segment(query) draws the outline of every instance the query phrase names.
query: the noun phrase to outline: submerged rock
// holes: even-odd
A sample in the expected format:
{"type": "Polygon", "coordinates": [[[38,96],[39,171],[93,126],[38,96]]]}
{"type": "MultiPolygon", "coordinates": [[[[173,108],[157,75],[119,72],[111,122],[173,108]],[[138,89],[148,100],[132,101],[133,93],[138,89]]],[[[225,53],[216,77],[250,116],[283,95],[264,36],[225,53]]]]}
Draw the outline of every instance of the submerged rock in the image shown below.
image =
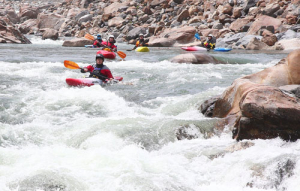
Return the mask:
{"type": "Polygon", "coordinates": [[[196,53],[195,54],[191,53],[187,53],[185,54],[181,54],[176,56],[170,60],[171,62],[180,63],[184,63],[201,64],[208,64],[210,63],[215,64],[222,63],[216,59],[212,56],[208,54],[196,53]]]}

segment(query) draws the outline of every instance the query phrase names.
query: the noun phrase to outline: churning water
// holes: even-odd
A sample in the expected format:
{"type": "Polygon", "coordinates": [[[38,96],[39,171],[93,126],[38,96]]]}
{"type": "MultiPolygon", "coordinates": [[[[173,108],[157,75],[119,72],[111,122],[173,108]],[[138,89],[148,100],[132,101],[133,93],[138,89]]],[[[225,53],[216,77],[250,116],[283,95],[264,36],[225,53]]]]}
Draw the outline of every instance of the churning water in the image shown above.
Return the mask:
{"type": "Polygon", "coordinates": [[[274,64],[287,55],[253,52],[209,53],[229,63],[217,65],[210,64],[204,65],[178,64],[169,62],[168,59],[182,52],[180,49],[152,48],[150,53],[138,53],[127,50],[133,47],[122,43],[118,48],[127,54],[126,60],[106,61],[106,65],[112,70],[113,75],[124,77],[123,83],[105,87],[96,86],[79,88],[66,86],[65,79],[69,77],[83,77],[79,70],[66,69],[63,64],[63,60],[71,60],[82,66],[94,63],[95,49],[61,47],[62,41],[41,40],[31,36],[32,45],[0,45],[0,60],[0,112],[0,191],[12,190],[29,191],[37,190],[54,191],[115,191],[158,191],[199,191],[282,190],[295,191],[300,189],[300,174],[300,141],[289,143],[279,139],[246,141],[237,142],[231,138],[231,132],[225,129],[222,134],[214,135],[213,130],[216,119],[206,118],[197,109],[205,99],[223,92],[236,78],[259,71],[274,64]],[[190,133],[198,137],[192,140],[177,140],[176,135],[177,129],[182,126],[190,126],[190,133]]]}

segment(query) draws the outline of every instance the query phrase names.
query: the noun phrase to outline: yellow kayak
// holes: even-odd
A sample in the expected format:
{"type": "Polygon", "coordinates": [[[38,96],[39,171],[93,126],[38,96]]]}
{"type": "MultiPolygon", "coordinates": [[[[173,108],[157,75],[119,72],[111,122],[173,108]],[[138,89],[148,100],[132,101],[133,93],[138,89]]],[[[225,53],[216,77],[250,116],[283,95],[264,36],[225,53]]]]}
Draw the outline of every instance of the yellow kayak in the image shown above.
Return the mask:
{"type": "Polygon", "coordinates": [[[137,47],[135,50],[138,52],[149,52],[150,51],[148,47],[137,47]]]}

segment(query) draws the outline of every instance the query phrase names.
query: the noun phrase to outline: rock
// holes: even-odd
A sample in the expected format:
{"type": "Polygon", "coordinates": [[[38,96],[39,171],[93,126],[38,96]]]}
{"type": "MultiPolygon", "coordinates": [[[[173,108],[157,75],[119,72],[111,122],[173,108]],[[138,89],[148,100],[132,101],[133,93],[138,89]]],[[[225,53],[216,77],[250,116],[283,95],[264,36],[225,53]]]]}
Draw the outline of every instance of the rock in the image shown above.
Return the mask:
{"type": "Polygon", "coordinates": [[[21,33],[26,34],[30,32],[31,30],[32,32],[35,27],[37,31],[37,19],[30,19],[28,20],[27,20],[23,23],[18,26],[20,27],[18,27],[21,33]]]}
{"type": "Polygon", "coordinates": [[[21,8],[19,13],[19,17],[22,18],[26,18],[26,20],[29,19],[36,19],[39,13],[38,10],[30,7],[25,7],[27,8],[21,8]]]}
{"type": "Polygon", "coordinates": [[[277,41],[277,39],[276,35],[274,35],[271,31],[267,30],[264,30],[262,33],[263,38],[260,40],[265,43],[269,46],[273,46],[277,41]]]}
{"type": "Polygon", "coordinates": [[[261,50],[266,49],[267,45],[268,44],[266,44],[263,42],[262,42],[258,39],[254,37],[249,43],[246,47],[247,50],[261,50]]]}
{"type": "Polygon", "coordinates": [[[7,10],[6,13],[7,16],[12,23],[15,24],[19,22],[20,22],[20,18],[19,17],[16,13],[15,10],[9,9],[11,10],[7,10]]]}
{"type": "Polygon", "coordinates": [[[278,44],[282,46],[284,50],[292,50],[299,49],[300,47],[300,40],[299,38],[296,38],[292,39],[286,39],[280,40],[279,39],[278,44]]]}
{"type": "Polygon", "coordinates": [[[183,10],[179,15],[177,19],[178,22],[182,22],[183,20],[187,20],[189,17],[189,11],[187,10],[183,10]]]}
{"type": "Polygon", "coordinates": [[[222,63],[216,59],[212,56],[208,54],[204,54],[198,53],[195,54],[191,53],[187,53],[185,54],[181,54],[174,57],[170,60],[171,62],[178,63],[183,63],[200,64],[208,64],[210,63],[215,64],[222,63]]]}
{"type": "Polygon", "coordinates": [[[128,8],[124,2],[124,4],[122,3],[115,2],[113,3],[108,6],[104,8],[104,14],[112,14],[112,15],[118,12],[122,11],[126,11],[127,7],[128,8]]]}
{"type": "Polygon", "coordinates": [[[134,28],[128,32],[128,34],[126,36],[126,40],[129,41],[129,40],[138,38],[140,33],[144,34],[146,33],[146,29],[142,27],[138,27],[134,28]]]}
{"type": "Polygon", "coordinates": [[[299,18],[295,15],[288,15],[286,16],[287,24],[292,25],[297,23],[298,19],[299,18]]]}
{"type": "Polygon", "coordinates": [[[188,24],[197,23],[201,22],[203,18],[204,17],[198,16],[191,18],[188,22],[188,24]]]}
{"type": "Polygon", "coordinates": [[[108,21],[108,26],[111,27],[119,26],[124,24],[125,22],[125,20],[123,18],[119,17],[115,17],[111,19],[108,21]]]}
{"type": "Polygon", "coordinates": [[[191,16],[199,12],[199,10],[197,6],[193,5],[191,6],[190,6],[189,10],[188,8],[189,16],[191,16]]]}
{"type": "Polygon", "coordinates": [[[221,96],[215,96],[211,98],[209,98],[209,99],[205,101],[201,104],[199,109],[202,114],[207,117],[212,117],[214,108],[215,107],[215,103],[219,98],[221,96]]]}
{"type": "Polygon", "coordinates": [[[277,137],[290,141],[294,141],[300,138],[299,124],[300,120],[297,116],[299,116],[300,112],[300,99],[287,95],[275,87],[259,87],[254,89],[245,95],[244,99],[240,103],[241,113],[242,117],[240,118],[238,128],[240,130],[233,135],[237,140],[248,139],[269,139],[277,137]]]}
{"type": "Polygon", "coordinates": [[[244,33],[237,33],[229,37],[223,39],[223,41],[227,44],[232,44],[236,42],[242,38],[246,35],[245,31],[244,33]]]}
{"type": "Polygon", "coordinates": [[[243,11],[247,14],[250,8],[255,6],[258,1],[259,0],[247,0],[246,5],[243,11]]]}
{"type": "Polygon", "coordinates": [[[40,15],[39,13],[37,20],[37,24],[38,28],[51,28],[57,30],[59,30],[62,25],[65,21],[66,19],[59,15],[55,14],[45,14],[41,13],[40,15]]]}
{"type": "Polygon", "coordinates": [[[263,37],[256,35],[247,35],[237,41],[235,44],[235,46],[243,46],[245,49],[247,46],[253,38],[259,39],[259,40],[263,37]]]}
{"type": "Polygon", "coordinates": [[[256,20],[255,18],[255,20],[251,26],[248,32],[248,35],[254,35],[259,31],[262,26],[267,26],[271,25],[274,26],[275,30],[277,30],[282,24],[281,20],[271,17],[264,15],[259,16],[256,20]]]}
{"type": "Polygon", "coordinates": [[[282,59],[278,64],[254,74],[248,75],[244,77],[236,79],[231,86],[227,88],[221,96],[215,103],[215,108],[213,111],[213,117],[226,118],[230,116],[233,120],[227,124],[229,129],[233,129],[233,138],[238,139],[236,140],[263,138],[264,139],[273,138],[278,136],[286,140],[295,140],[300,138],[300,134],[298,130],[300,119],[298,116],[300,113],[300,100],[294,96],[281,91],[278,87],[286,85],[296,84],[300,84],[300,80],[299,76],[300,72],[300,63],[298,62],[300,58],[300,50],[296,50],[291,52],[286,59],[282,59]]]}
{"type": "Polygon", "coordinates": [[[233,10],[233,18],[235,18],[236,19],[241,17],[242,16],[242,12],[243,8],[239,7],[235,7],[233,10]]]}
{"type": "Polygon", "coordinates": [[[91,14],[87,14],[89,15],[85,15],[78,19],[78,23],[82,24],[84,22],[91,21],[93,17],[93,15],[91,14]]]}
{"type": "Polygon", "coordinates": [[[300,85],[286,85],[284,86],[280,86],[279,89],[295,95],[296,97],[300,98],[300,85]]]}
{"type": "Polygon", "coordinates": [[[79,11],[79,13],[75,16],[75,20],[77,21],[81,18],[89,14],[89,11],[87,10],[83,10],[85,11],[79,11]]]}
{"type": "Polygon", "coordinates": [[[213,29],[223,29],[223,25],[220,23],[215,23],[212,28],[213,29]]]}
{"type": "Polygon", "coordinates": [[[283,34],[280,39],[281,40],[286,39],[290,39],[297,38],[297,33],[292,30],[288,30],[284,33],[283,34]]]}
{"type": "Polygon", "coordinates": [[[196,32],[195,28],[194,27],[186,26],[188,27],[177,28],[171,29],[166,29],[163,33],[156,37],[151,37],[149,42],[149,46],[156,46],[160,47],[169,46],[180,46],[183,44],[189,43],[195,40],[194,36],[196,32]]]}
{"type": "Polygon", "coordinates": [[[262,13],[265,15],[271,16],[275,15],[273,14],[280,9],[280,6],[276,3],[272,3],[274,4],[268,4],[265,8],[262,13]]]}
{"type": "Polygon", "coordinates": [[[223,8],[222,13],[225,14],[232,15],[232,12],[233,8],[229,5],[231,4],[226,4],[223,8]]]}
{"type": "Polygon", "coordinates": [[[143,11],[145,14],[152,15],[153,13],[151,10],[150,6],[147,6],[143,8],[143,11]]]}
{"type": "Polygon", "coordinates": [[[201,132],[200,132],[199,128],[194,125],[184,125],[186,126],[182,126],[176,129],[176,133],[175,133],[178,140],[180,140],[189,139],[187,140],[195,139],[201,136],[201,132]]]}
{"type": "Polygon", "coordinates": [[[44,30],[42,37],[43,40],[48,39],[57,40],[59,35],[58,36],[58,31],[54,29],[50,29],[48,28],[44,30]]]}
{"type": "Polygon", "coordinates": [[[250,19],[246,18],[240,18],[231,23],[230,27],[229,28],[234,31],[236,32],[240,32],[244,26],[248,24],[250,21],[250,19]]]}
{"type": "Polygon", "coordinates": [[[201,35],[206,37],[210,34],[214,35],[212,36],[217,36],[219,33],[219,29],[205,29],[201,30],[198,30],[203,34],[201,35]]]}
{"type": "Polygon", "coordinates": [[[9,43],[26,44],[31,44],[31,43],[19,30],[9,19],[8,17],[4,16],[0,16],[0,38],[2,39],[1,42],[5,43],[9,43]]]}
{"type": "Polygon", "coordinates": [[[85,38],[75,38],[71,40],[68,40],[64,41],[63,45],[61,46],[70,47],[84,47],[84,45],[92,45],[93,43],[93,41],[92,40],[88,40],[85,38]]]}

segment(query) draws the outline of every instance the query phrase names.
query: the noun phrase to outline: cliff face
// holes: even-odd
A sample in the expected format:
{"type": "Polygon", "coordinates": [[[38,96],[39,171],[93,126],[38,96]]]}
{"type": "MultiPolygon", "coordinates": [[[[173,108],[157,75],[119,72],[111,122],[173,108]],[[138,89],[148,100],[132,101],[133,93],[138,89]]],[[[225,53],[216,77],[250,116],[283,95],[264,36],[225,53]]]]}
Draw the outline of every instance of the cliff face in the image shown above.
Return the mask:
{"type": "MultiPolygon", "coordinates": [[[[131,43],[137,38],[139,33],[145,33],[148,37],[152,37],[149,42],[156,46],[158,44],[151,41],[157,41],[157,37],[170,31],[175,28],[184,28],[180,30],[185,30],[188,26],[194,28],[194,32],[198,32],[203,41],[208,34],[212,34],[218,39],[217,44],[220,47],[226,47],[254,49],[278,49],[288,48],[279,41],[299,37],[298,12],[300,2],[296,0],[216,0],[139,0],[131,1],[127,0],[119,1],[97,0],[74,0],[38,1],[6,2],[3,0],[0,3],[0,15],[8,15],[8,17],[23,33],[36,34],[42,33],[47,28],[51,28],[57,30],[60,37],[67,36],[83,37],[86,32],[94,35],[100,33],[105,37],[109,34],[113,34],[120,41],[127,41],[131,43]],[[247,46],[253,38],[256,38],[266,46],[247,46]],[[13,9],[19,6],[18,10],[13,9]]],[[[159,46],[172,46],[178,44],[190,43],[196,39],[185,38],[180,40],[180,42],[163,43],[159,43],[159,46]]],[[[172,39],[176,38],[176,34],[168,32],[168,38],[172,39]]]]}

